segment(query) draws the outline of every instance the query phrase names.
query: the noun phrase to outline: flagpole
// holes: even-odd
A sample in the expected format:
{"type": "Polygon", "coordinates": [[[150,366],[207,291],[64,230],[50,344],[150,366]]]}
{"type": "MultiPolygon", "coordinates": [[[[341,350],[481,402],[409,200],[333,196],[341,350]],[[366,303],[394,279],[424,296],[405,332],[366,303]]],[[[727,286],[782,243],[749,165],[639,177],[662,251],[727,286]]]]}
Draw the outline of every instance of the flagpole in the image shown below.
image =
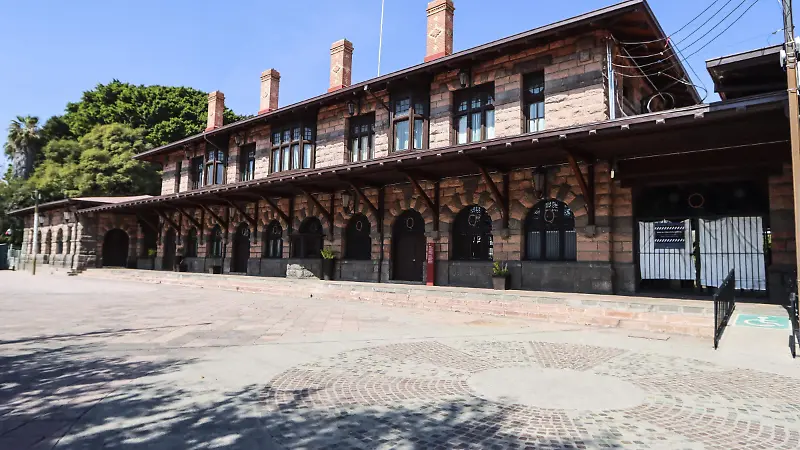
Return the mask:
{"type": "Polygon", "coordinates": [[[384,17],[384,12],[385,0],[381,0],[381,11],[380,28],[379,41],[378,60],[378,64],[377,75],[380,76],[381,72],[381,62],[382,40],[383,25],[384,17]]]}

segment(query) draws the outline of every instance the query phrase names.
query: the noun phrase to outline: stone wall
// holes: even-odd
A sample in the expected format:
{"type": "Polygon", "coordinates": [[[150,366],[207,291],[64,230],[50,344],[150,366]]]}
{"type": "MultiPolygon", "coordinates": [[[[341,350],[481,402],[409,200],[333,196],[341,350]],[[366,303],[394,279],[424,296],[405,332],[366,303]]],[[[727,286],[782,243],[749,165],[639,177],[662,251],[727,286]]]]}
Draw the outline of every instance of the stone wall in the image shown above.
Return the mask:
{"type": "Polygon", "coordinates": [[[771,263],[768,268],[768,282],[771,300],[776,304],[786,304],[786,289],[784,277],[796,277],[796,265],[793,193],[791,164],[787,163],[783,167],[782,173],[768,177],[768,187],[770,211],[771,247],[771,263]]]}

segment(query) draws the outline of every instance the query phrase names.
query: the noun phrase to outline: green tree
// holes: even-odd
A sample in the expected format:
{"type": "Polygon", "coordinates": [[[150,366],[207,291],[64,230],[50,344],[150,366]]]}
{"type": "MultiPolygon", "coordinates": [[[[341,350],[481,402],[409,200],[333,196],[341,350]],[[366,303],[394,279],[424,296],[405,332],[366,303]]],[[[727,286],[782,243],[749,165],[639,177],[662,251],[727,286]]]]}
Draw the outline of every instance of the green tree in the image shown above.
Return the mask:
{"type": "Polygon", "coordinates": [[[122,124],[99,125],[77,141],[61,140],[51,141],[42,152],[47,156],[30,179],[30,187],[40,190],[44,201],[67,197],[94,196],[114,196],[148,194],[157,194],[160,183],[160,174],[156,167],[144,162],[133,160],[134,155],[147,149],[144,130],[132,128],[122,124]]]}
{"type": "MultiPolygon", "coordinates": [[[[98,84],[94,90],[85,92],[79,102],[68,104],[66,113],[61,118],[69,127],[72,134],[79,137],[89,133],[95,126],[116,123],[125,124],[133,128],[141,128],[146,130],[146,141],[154,146],[164,145],[202,131],[206,126],[208,98],[207,93],[187,87],[149,86],[135,85],[114,80],[108,84],[98,84]]],[[[243,118],[227,108],[224,114],[226,124],[243,118]]]]}
{"type": "Polygon", "coordinates": [[[33,170],[34,160],[38,151],[41,141],[41,133],[38,125],[39,121],[38,117],[32,116],[18,116],[9,124],[7,141],[4,146],[4,151],[6,155],[12,158],[13,175],[17,178],[27,178],[33,170]]]}

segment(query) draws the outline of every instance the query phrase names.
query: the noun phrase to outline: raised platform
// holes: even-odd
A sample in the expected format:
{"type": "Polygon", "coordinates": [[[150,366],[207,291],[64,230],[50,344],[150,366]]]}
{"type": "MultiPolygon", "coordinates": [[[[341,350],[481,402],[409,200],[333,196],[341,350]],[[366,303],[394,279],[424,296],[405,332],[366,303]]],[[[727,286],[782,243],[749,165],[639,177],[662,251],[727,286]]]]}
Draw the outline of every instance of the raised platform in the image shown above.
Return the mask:
{"type": "Polygon", "coordinates": [[[125,269],[89,269],[80,276],[87,277],[136,281],[269,294],[292,298],[309,297],[345,301],[357,301],[390,306],[536,319],[559,323],[590,325],[626,329],[639,333],[660,333],[685,335],[709,338],[713,337],[713,305],[710,300],[693,300],[521,291],[497,291],[484,289],[392,284],[381,284],[337,281],[297,280],[229,275],[216,275],[125,269]]]}

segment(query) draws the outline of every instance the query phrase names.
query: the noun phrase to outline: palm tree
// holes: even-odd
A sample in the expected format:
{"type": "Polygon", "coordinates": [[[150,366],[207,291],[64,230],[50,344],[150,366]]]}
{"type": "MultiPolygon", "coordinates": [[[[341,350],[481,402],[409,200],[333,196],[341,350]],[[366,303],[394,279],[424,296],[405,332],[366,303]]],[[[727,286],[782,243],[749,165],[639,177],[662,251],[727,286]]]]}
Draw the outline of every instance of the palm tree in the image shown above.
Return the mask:
{"type": "Polygon", "coordinates": [[[33,166],[37,151],[41,141],[40,130],[38,126],[39,121],[38,117],[32,116],[17,116],[16,119],[12,120],[8,129],[8,134],[7,141],[4,147],[6,154],[12,157],[13,171],[13,176],[20,178],[27,179],[33,171],[33,166]]]}

